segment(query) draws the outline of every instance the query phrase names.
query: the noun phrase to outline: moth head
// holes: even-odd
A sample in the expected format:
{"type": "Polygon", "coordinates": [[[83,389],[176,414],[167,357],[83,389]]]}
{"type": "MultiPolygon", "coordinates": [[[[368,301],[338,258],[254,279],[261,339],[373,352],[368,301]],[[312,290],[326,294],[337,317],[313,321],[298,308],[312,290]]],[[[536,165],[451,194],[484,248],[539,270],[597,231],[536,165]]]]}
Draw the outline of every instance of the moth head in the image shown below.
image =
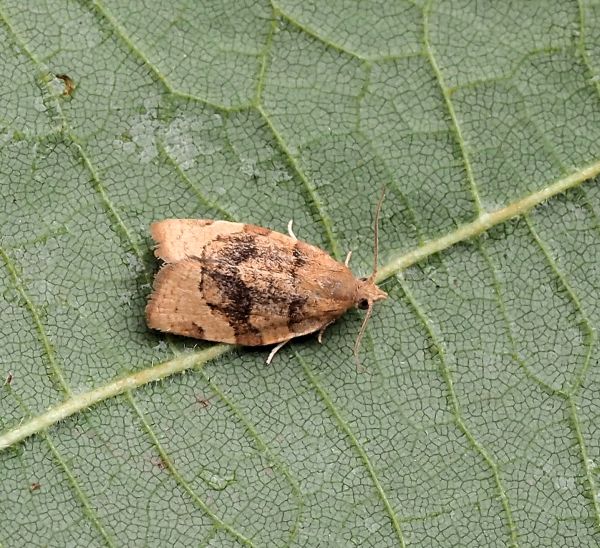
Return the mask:
{"type": "Polygon", "coordinates": [[[378,230],[379,218],[385,192],[385,188],[383,188],[376,209],[374,225],[374,251],[373,270],[371,275],[366,278],[360,278],[357,282],[355,304],[358,308],[367,311],[360,330],[355,342],[354,349],[354,354],[358,369],[360,362],[358,356],[361,341],[364,335],[368,321],[372,312],[373,304],[378,301],[386,299],[389,296],[383,290],[379,289],[375,283],[377,273],[378,257],[378,230]]]}
{"type": "Polygon", "coordinates": [[[369,310],[375,302],[383,300],[387,298],[388,294],[382,290],[369,278],[360,278],[358,281],[355,303],[356,307],[362,310],[369,310]]]}

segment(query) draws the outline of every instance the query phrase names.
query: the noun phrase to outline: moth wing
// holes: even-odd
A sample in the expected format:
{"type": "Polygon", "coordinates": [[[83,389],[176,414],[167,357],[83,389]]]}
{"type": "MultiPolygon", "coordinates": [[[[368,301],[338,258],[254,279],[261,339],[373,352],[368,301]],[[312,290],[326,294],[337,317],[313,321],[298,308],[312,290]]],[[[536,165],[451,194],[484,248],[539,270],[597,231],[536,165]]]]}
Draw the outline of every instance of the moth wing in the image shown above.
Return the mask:
{"type": "Polygon", "coordinates": [[[225,221],[217,221],[205,219],[167,219],[152,223],[150,229],[152,237],[157,244],[154,255],[167,263],[171,263],[183,260],[189,257],[200,257],[205,246],[217,237],[244,231],[244,224],[225,221]]]}
{"type": "Polygon", "coordinates": [[[291,331],[290,318],[286,309],[279,312],[272,307],[261,307],[249,316],[246,325],[235,325],[228,316],[223,314],[206,300],[206,296],[215,298],[215,288],[208,284],[203,292],[199,289],[202,277],[202,264],[195,259],[187,259],[179,262],[165,265],[156,275],[152,294],[146,308],[147,323],[150,328],[165,332],[199,339],[252,346],[273,344],[316,331],[330,321],[323,317],[309,317],[298,320],[291,331]]]}
{"type": "Polygon", "coordinates": [[[323,251],[306,243],[294,240],[282,234],[247,225],[243,234],[232,234],[215,240],[206,246],[202,259],[205,268],[202,283],[204,298],[209,302],[214,316],[233,326],[236,343],[246,345],[272,344],[317,331],[343,314],[354,302],[355,279],[346,266],[334,260],[323,251]]]}
{"type": "MultiPolygon", "coordinates": [[[[298,337],[317,332],[323,327],[334,321],[337,317],[326,320],[323,317],[319,318],[308,318],[296,325],[294,330],[291,331],[285,317],[272,317],[267,321],[262,321],[266,318],[253,315],[252,320],[254,325],[262,325],[261,331],[262,335],[262,339],[260,344],[265,345],[275,344],[298,337]]],[[[241,343],[243,344],[252,345],[248,343],[241,343]]]]}
{"type": "MultiPolygon", "coordinates": [[[[271,312],[266,315],[259,310],[251,314],[249,319],[251,324],[261,333],[261,340],[260,344],[266,345],[278,343],[293,338],[314,333],[335,320],[340,316],[342,312],[333,314],[323,314],[297,318],[294,322],[290,322],[290,315],[285,313],[279,314],[271,312]]],[[[253,344],[251,343],[241,343],[244,344],[253,344]]]]}
{"type": "Polygon", "coordinates": [[[156,275],[152,294],[146,308],[146,315],[148,326],[153,329],[206,340],[218,341],[235,344],[236,340],[234,330],[226,320],[220,316],[214,314],[199,288],[202,275],[202,266],[198,261],[191,259],[186,259],[179,262],[165,265],[156,275]]]}
{"type": "Polygon", "coordinates": [[[222,221],[184,219],[170,219],[154,223],[150,229],[157,244],[155,254],[167,263],[156,275],[153,292],[146,308],[147,324],[153,329],[201,339],[253,346],[277,343],[316,331],[341,316],[353,303],[354,278],[349,270],[318,248],[258,226],[222,221]]]}

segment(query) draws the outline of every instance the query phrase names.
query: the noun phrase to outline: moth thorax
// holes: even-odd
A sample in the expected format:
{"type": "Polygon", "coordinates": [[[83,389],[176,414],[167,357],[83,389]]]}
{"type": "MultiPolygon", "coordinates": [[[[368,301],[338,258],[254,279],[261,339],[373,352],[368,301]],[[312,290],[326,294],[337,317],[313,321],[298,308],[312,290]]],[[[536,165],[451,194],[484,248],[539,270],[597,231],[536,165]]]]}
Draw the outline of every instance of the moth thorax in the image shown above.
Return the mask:
{"type": "Polygon", "coordinates": [[[363,310],[370,308],[374,302],[386,299],[388,297],[387,293],[378,288],[372,280],[371,278],[367,278],[358,280],[355,302],[356,307],[363,310]]]}

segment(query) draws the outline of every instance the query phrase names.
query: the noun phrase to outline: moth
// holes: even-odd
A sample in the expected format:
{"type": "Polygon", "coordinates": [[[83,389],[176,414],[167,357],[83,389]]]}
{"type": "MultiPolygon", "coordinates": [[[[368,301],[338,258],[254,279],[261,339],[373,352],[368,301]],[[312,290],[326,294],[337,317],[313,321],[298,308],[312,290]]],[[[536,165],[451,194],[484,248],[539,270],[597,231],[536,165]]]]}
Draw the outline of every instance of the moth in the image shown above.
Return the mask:
{"type": "Polygon", "coordinates": [[[356,357],[374,303],[388,297],[375,283],[378,251],[378,222],[383,196],[383,192],[376,209],[374,266],[371,276],[357,279],[349,269],[350,251],[344,263],[338,262],[321,249],[297,239],[292,229],[292,220],[288,225],[288,235],[250,224],[206,219],[167,219],[151,224],[151,235],[156,244],[154,255],[165,263],[155,277],[153,290],[146,307],[146,317],[149,328],[204,340],[250,346],[277,344],[266,359],[269,364],[280,348],[293,338],[317,332],[320,343],[325,329],[353,306],[368,310],[353,349],[356,357]]]}

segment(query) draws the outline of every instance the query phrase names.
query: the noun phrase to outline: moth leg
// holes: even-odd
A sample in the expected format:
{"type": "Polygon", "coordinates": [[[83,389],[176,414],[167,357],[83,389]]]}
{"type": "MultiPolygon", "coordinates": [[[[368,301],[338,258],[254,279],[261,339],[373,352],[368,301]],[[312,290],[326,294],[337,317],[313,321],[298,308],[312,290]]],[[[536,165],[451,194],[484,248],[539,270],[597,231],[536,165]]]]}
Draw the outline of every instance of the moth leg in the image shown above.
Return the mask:
{"type": "Polygon", "coordinates": [[[352,254],[352,250],[349,250],[345,260],[344,263],[347,268],[349,266],[349,262],[351,258],[352,254]]]}
{"type": "Polygon", "coordinates": [[[287,228],[288,228],[288,232],[290,236],[293,240],[297,240],[297,238],[293,231],[292,226],[293,228],[293,219],[289,221],[287,228]]]}
{"type": "Polygon", "coordinates": [[[288,343],[291,339],[286,339],[288,340],[283,341],[275,346],[271,351],[266,361],[266,364],[269,365],[276,354],[284,345],[288,343]]]}
{"type": "Polygon", "coordinates": [[[320,344],[322,344],[322,337],[327,327],[334,323],[335,320],[327,323],[320,328],[317,337],[317,339],[320,344]]]}

